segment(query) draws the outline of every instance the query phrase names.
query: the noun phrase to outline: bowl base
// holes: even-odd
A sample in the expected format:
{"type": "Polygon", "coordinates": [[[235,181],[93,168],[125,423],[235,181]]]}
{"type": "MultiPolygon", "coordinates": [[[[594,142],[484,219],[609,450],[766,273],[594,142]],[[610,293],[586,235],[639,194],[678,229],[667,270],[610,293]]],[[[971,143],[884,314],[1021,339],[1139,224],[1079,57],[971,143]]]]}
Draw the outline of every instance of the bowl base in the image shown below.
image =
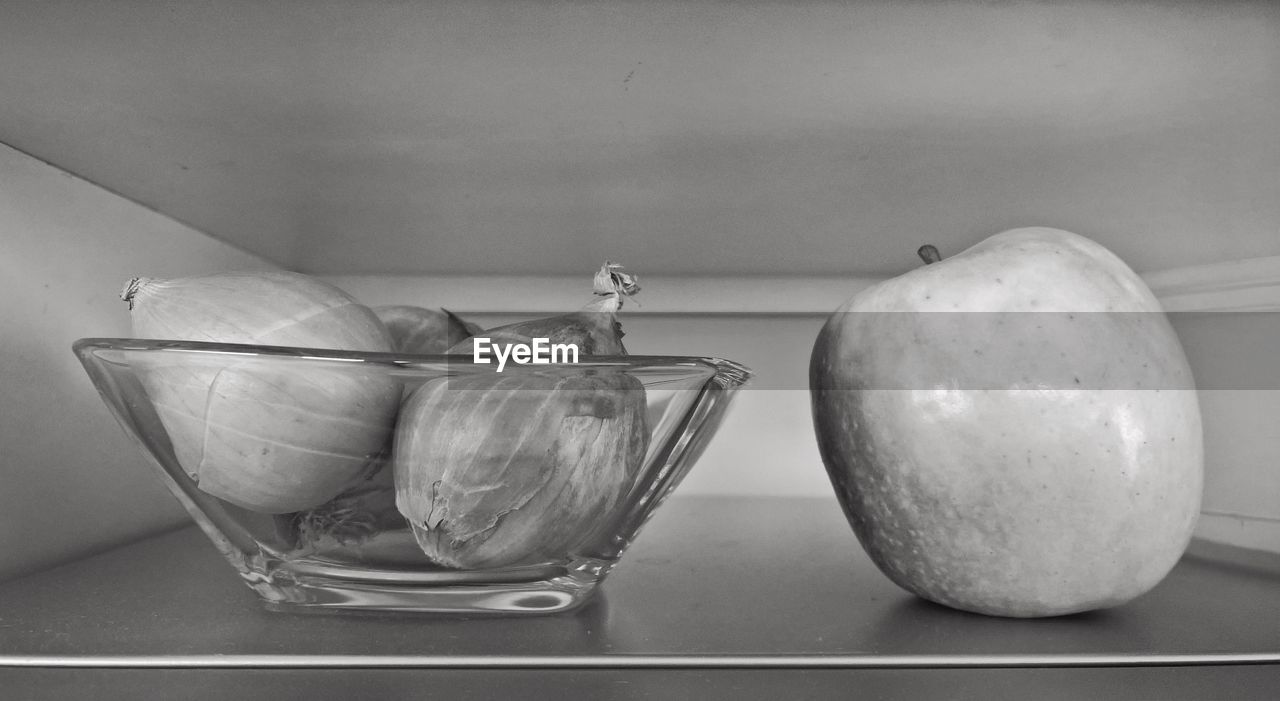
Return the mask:
{"type": "Polygon", "coordinates": [[[560,613],[578,608],[587,602],[595,592],[597,583],[574,577],[557,577],[552,579],[517,583],[437,585],[423,587],[329,580],[322,581],[300,578],[288,582],[255,580],[247,582],[260,595],[267,610],[286,612],[319,612],[332,610],[492,615],[530,615],[560,613]]]}

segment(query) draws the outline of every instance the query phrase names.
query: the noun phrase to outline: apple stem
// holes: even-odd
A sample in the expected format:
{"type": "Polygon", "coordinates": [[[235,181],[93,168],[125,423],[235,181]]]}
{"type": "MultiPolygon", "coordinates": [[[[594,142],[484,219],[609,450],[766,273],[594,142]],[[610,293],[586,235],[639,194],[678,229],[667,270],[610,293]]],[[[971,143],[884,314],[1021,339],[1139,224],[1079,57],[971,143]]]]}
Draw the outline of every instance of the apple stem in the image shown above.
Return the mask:
{"type": "Polygon", "coordinates": [[[929,244],[927,244],[920,247],[917,252],[920,258],[924,261],[926,265],[935,263],[941,261],[942,257],[936,247],[929,244]]]}

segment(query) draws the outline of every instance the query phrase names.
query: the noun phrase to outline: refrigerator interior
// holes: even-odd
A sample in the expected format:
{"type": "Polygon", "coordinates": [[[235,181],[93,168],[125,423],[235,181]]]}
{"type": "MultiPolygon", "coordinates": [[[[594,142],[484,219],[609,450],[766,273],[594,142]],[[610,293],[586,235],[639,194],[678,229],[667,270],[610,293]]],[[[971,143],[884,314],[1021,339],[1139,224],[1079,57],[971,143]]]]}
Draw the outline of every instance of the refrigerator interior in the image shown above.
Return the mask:
{"type": "Polygon", "coordinates": [[[449,308],[488,326],[577,308],[590,299],[590,276],[607,258],[640,275],[644,289],[622,317],[631,353],[722,356],[752,367],[757,376],[675,498],[816,499],[835,505],[814,438],[807,379],[810,349],[826,317],[859,289],[918,267],[916,248],[930,242],[950,256],[997,232],[1020,226],[1052,226],[1083,234],[1107,246],[1140,273],[1171,313],[1200,388],[1206,447],[1205,495],[1197,537],[1273,557],[1280,546],[1280,155],[1280,5],[1267,2],[857,2],[518,2],[155,3],[7,2],[0,40],[0,420],[5,489],[0,491],[0,580],[17,581],[190,522],[104,407],[69,348],[78,337],[129,337],[129,315],[119,290],[133,276],[174,277],[224,270],[293,270],[331,281],[369,305],[401,303],[449,308]]]}

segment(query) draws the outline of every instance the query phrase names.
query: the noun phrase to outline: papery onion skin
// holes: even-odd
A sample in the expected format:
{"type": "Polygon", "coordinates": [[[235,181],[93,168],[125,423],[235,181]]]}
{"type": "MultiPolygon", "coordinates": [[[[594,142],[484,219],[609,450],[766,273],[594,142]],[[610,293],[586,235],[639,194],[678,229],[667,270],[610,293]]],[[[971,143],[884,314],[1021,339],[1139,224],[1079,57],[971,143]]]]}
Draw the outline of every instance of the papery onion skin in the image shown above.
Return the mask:
{"type": "Polygon", "coordinates": [[[138,338],[148,338],[287,346],[379,352],[391,350],[391,340],[385,328],[371,310],[335,286],[306,275],[282,271],[231,272],[172,279],[133,278],[121,296],[129,303],[134,333],[138,338]]]}
{"type": "Polygon", "coordinates": [[[622,373],[603,371],[596,374],[527,373],[440,378],[426,383],[407,398],[397,429],[393,461],[398,510],[408,520],[426,556],[438,565],[470,569],[523,565],[560,559],[587,545],[634,484],[648,445],[645,390],[637,379],[622,373]]]}
{"type": "Polygon", "coordinates": [[[390,334],[394,351],[399,353],[418,354],[443,354],[451,347],[481,331],[480,327],[444,309],[432,309],[409,305],[386,305],[372,307],[372,310],[387,328],[390,334]]]}
{"type": "Polygon", "coordinates": [[[395,506],[395,489],[389,449],[387,453],[370,465],[369,471],[331,500],[313,508],[293,513],[275,516],[277,534],[289,548],[316,549],[325,547],[359,545],[381,533],[405,529],[406,523],[395,506]]]}
{"type": "MultiPolygon", "coordinates": [[[[623,333],[620,325],[612,311],[583,311],[513,324],[487,330],[477,335],[490,339],[493,345],[530,344],[534,338],[545,338],[552,344],[574,344],[581,355],[626,355],[627,351],[622,341],[623,333]]],[[[474,337],[465,339],[447,351],[451,354],[471,355],[474,351],[474,337]]]]}
{"type": "MultiPolygon", "coordinates": [[[[222,356],[182,357],[162,355],[139,364],[140,379],[170,437],[178,461],[203,492],[259,513],[287,513],[326,503],[364,473],[389,442],[402,390],[399,384],[377,370],[345,366],[337,368],[252,359],[232,360],[222,356]]],[[[221,273],[172,280],[132,279],[122,296],[129,302],[136,337],[381,352],[391,351],[389,334],[373,312],[339,289],[308,276],[284,272],[221,273]]]]}
{"type": "MultiPolygon", "coordinates": [[[[483,335],[496,345],[517,344],[530,344],[533,339],[547,339],[550,344],[574,344],[580,354],[601,356],[628,355],[622,340],[624,335],[616,314],[622,307],[625,299],[640,292],[638,276],[623,272],[623,266],[606,260],[593,279],[594,300],[577,312],[516,323],[490,329],[481,333],[472,333],[473,337],[483,335]]],[[[474,351],[474,340],[469,338],[448,349],[449,354],[471,355],[474,351]]]]}

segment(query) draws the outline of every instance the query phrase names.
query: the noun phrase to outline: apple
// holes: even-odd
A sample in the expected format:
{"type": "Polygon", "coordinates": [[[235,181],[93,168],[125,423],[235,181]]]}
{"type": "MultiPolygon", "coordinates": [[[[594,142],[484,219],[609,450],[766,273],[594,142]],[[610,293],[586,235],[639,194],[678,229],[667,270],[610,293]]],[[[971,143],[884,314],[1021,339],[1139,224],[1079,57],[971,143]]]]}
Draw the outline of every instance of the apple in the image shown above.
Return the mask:
{"type": "Polygon", "coordinates": [[[1202,428],[1193,378],[1180,344],[1159,303],[1140,277],[1103,246],[1082,236],[1051,228],[1024,228],[999,233],[958,254],[861,290],[829,319],[816,340],[809,366],[813,419],[822,459],[850,524],[872,561],[895,583],[920,597],[954,608],[991,615],[1027,617],[1060,615],[1120,605],[1148,591],[1162,580],[1185,551],[1199,512],[1203,477],[1202,428]]]}

